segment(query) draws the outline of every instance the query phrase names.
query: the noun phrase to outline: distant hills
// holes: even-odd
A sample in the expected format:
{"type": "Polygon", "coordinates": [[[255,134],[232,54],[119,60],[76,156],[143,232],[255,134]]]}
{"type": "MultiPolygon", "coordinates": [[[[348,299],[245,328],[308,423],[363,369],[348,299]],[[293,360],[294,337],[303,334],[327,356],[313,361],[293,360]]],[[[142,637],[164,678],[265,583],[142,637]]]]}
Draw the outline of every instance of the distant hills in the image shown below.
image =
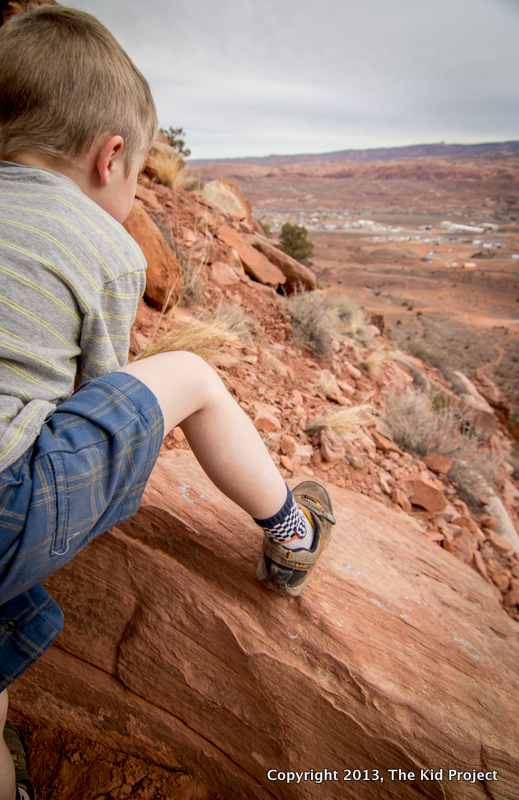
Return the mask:
{"type": "Polygon", "coordinates": [[[519,141],[503,142],[475,144],[469,145],[440,143],[415,145],[399,147],[358,150],[352,149],[319,154],[279,155],[271,155],[263,157],[251,157],[189,160],[190,166],[201,166],[209,164],[225,163],[238,164],[279,165],[295,163],[333,161],[386,161],[438,157],[450,159],[495,158],[519,156],[519,141]]]}

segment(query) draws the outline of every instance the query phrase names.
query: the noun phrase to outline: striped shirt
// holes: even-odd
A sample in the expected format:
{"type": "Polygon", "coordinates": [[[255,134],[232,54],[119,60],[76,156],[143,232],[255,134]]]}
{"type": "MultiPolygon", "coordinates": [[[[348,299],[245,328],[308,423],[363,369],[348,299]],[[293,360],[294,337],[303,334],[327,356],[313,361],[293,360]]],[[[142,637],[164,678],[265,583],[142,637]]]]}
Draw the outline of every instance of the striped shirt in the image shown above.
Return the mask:
{"type": "Polygon", "coordinates": [[[106,374],[125,364],[128,353],[129,331],[144,289],[146,264],[142,251],[119,223],[87,197],[72,180],[57,172],[0,161],[0,472],[11,465],[36,439],[45,420],[72,391],[76,375],[79,382],[106,374]]]}

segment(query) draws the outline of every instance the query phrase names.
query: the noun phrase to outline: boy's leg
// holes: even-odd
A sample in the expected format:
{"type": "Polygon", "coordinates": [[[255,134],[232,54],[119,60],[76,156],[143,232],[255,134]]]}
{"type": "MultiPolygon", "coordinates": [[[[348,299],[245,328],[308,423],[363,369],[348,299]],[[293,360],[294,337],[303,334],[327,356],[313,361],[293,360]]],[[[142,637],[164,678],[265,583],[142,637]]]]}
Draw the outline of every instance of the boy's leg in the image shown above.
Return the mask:
{"type": "Polygon", "coordinates": [[[329,541],[334,520],[330,498],[325,489],[311,481],[303,482],[291,494],[250,419],[230,396],[221,380],[208,364],[193,354],[182,352],[171,352],[157,355],[128,365],[120,370],[134,375],[153,392],[162,410],[165,434],[177,425],[181,427],[194,453],[203,469],[217,487],[252,516],[265,532],[263,551],[256,573],[262,584],[283,594],[297,596],[304,591],[309,575],[329,541]]]}
{"type": "Polygon", "coordinates": [[[125,366],[120,370],[136,376],[153,392],[161,408],[164,418],[165,434],[177,426],[181,427],[199,463],[216,486],[225,494],[256,519],[266,519],[277,513],[285,502],[287,494],[286,485],[250,419],[230,395],[215,371],[199,357],[187,352],[170,352],[159,354],[125,366]]]}
{"type": "MultiPolygon", "coordinates": [[[[4,741],[3,735],[0,735],[0,800],[15,800],[16,795],[15,782],[15,773],[13,761],[10,753],[4,741]]],[[[6,689],[0,695],[0,732],[3,734],[7,714],[8,704],[8,694],[6,689]]]]}

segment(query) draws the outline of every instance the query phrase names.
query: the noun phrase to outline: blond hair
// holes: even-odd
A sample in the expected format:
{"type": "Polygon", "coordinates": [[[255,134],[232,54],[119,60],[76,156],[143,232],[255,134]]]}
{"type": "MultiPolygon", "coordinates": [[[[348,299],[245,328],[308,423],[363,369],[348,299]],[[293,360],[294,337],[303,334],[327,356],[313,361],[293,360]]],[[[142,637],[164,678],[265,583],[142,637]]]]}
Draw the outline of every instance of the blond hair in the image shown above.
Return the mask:
{"type": "Polygon", "coordinates": [[[96,138],[106,134],[123,136],[124,141],[125,166],[128,173],[137,154],[149,147],[156,136],[157,118],[154,102],[147,81],[109,31],[93,16],[76,9],[59,6],[46,5],[13,17],[0,28],[0,158],[14,161],[19,154],[29,151],[52,161],[70,161],[89,148],[96,138]]]}

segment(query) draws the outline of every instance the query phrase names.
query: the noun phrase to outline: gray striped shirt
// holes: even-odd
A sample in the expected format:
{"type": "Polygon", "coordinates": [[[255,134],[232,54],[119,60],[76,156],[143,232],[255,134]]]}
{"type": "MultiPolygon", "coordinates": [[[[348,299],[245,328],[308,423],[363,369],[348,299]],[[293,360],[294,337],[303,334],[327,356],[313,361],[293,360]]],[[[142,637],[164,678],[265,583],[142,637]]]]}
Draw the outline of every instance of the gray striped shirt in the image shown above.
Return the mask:
{"type": "Polygon", "coordinates": [[[36,439],[44,421],[71,392],[77,375],[79,382],[111,372],[127,362],[129,333],[145,283],[146,262],[141,250],[120,224],[81,192],[73,181],[57,172],[0,161],[0,472],[11,465],[36,439]]]}

